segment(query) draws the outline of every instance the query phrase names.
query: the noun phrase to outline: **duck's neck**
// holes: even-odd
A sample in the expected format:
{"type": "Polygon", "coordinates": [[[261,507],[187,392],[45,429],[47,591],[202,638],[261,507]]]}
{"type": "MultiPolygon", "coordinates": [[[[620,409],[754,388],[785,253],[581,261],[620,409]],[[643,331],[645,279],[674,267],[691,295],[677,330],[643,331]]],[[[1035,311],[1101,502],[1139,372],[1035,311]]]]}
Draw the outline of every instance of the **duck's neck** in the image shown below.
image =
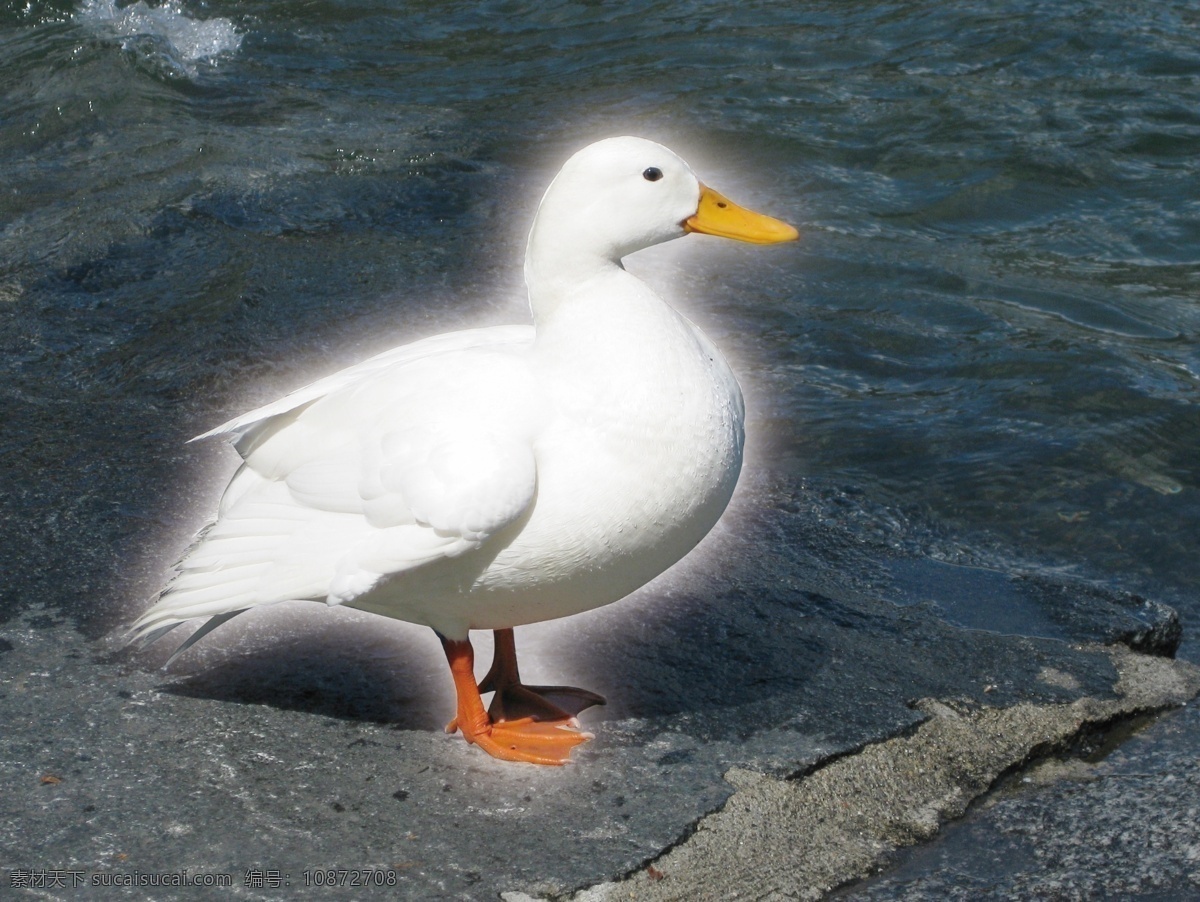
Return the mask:
{"type": "Polygon", "coordinates": [[[596,219],[603,214],[575,193],[555,190],[556,179],[542,201],[530,232],[526,249],[525,274],[535,324],[551,314],[559,304],[578,293],[583,286],[624,274],[621,258],[650,243],[642,237],[621,237],[621,231],[611,228],[611,223],[596,219]]]}
{"type": "Polygon", "coordinates": [[[528,243],[524,270],[530,303],[535,323],[550,317],[561,302],[577,293],[582,286],[623,270],[619,258],[578,239],[580,237],[560,232],[551,233],[535,224],[528,243]]]}
{"type": "Polygon", "coordinates": [[[693,328],[646,285],[613,260],[561,271],[571,276],[563,279],[557,270],[549,280],[538,282],[535,272],[529,286],[535,327],[537,356],[557,367],[556,373],[570,372],[583,378],[600,380],[617,393],[633,391],[638,385],[655,384],[648,374],[679,354],[680,342],[688,346],[693,328]]]}
{"type": "Polygon", "coordinates": [[[540,256],[531,254],[526,258],[525,277],[528,290],[529,301],[535,324],[552,317],[560,304],[579,292],[582,287],[624,271],[620,262],[594,257],[565,255],[557,258],[549,255],[540,256]]]}

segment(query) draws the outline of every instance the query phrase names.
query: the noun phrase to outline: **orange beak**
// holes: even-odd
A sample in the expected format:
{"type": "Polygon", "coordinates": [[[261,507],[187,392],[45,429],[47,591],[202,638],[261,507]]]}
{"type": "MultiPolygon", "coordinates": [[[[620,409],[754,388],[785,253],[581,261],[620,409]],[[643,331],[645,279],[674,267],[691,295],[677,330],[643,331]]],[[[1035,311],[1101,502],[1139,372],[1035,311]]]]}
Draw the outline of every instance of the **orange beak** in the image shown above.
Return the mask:
{"type": "Polygon", "coordinates": [[[779,220],[751,211],[736,204],[701,183],[701,194],[697,212],[682,223],[686,232],[696,232],[758,244],[773,244],[796,240],[800,235],[795,228],[779,220]]]}

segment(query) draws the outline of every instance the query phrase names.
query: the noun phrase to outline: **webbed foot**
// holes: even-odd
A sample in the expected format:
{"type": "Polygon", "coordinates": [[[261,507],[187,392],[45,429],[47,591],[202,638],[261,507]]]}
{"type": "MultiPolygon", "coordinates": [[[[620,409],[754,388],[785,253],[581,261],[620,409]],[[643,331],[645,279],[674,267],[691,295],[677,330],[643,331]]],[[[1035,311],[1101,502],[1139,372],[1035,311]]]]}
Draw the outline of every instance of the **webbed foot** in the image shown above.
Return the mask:
{"type": "Polygon", "coordinates": [[[441,639],[454,679],[458,701],[456,715],[446,726],[447,733],[462,731],[465,739],[498,759],[548,765],[568,764],[571,749],[593,737],[581,731],[574,715],[590,706],[605,703],[603,697],[589,691],[565,686],[525,686],[519,680],[512,629],[495,631],[496,651],[492,666],[484,680],[477,685],[474,678],[474,655],[470,641],[441,639]],[[490,711],[484,712],[480,693],[495,691],[490,711]]]}

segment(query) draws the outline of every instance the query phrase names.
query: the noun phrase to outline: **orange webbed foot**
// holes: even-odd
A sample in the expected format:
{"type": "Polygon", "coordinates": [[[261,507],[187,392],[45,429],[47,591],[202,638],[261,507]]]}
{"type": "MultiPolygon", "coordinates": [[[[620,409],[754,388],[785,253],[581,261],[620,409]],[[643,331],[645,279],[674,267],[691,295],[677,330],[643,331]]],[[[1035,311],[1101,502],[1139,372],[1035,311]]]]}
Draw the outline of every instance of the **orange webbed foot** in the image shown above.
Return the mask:
{"type": "Polygon", "coordinates": [[[476,684],[473,674],[473,652],[469,640],[442,640],[455,682],[458,701],[456,715],[445,727],[447,733],[462,731],[465,739],[500,760],[548,765],[563,765],[569,762],[571,749],[594,736],[581,730],[572,712],[605,702],[601,695],[570,687],[529,687],[519,683],[511,630],[497,631],[497,657],[482,686],[476,684]],[[496,692],[490,716],[484,709],[480,695],[480,689],[496,692]]]}
{"type": "Polygon", "coordinates": [[[494,757],[502,760],[561,766],[569,762],[571,749],[592,738],[591,734],[579,730],[568,721],[535,721],[531,717],[517,720],[492,723],[486,732],[474,736],[464,733],[466,740],[475,744],[494,757]]]}

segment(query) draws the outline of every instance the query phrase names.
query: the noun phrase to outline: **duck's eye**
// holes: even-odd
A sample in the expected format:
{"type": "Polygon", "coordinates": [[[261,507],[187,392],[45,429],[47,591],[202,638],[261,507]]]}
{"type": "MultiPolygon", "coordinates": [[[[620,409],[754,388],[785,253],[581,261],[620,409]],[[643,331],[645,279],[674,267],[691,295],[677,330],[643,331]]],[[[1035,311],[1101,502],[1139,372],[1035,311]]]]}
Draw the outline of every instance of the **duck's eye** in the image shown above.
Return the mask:
{"type": "Polygon", "coordinates": [[[663,178],[663,173],[658,167],[648,167],[643,173],[643,177],[648,181],[654,182],[663,178]]]}

